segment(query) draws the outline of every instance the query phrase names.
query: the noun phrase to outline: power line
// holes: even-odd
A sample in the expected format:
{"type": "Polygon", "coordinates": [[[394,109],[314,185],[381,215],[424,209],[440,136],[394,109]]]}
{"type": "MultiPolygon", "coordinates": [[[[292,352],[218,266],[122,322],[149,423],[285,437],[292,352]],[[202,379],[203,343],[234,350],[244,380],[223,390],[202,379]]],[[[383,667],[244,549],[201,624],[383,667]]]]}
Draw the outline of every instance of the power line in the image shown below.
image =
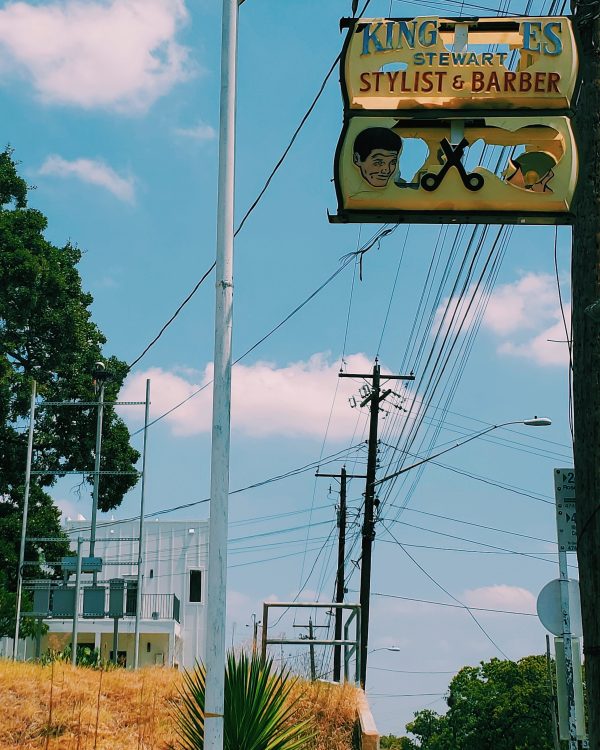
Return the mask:
{"type": "MultiPolygon", "coordinates": [[[[339,460],[340,454],[345,453],[349,448],[345,448],[318,461],[314,461],[306,465],[289,471],[283,474],[272,477],[232,491],[228,495],[237,494],[297,475],[316,468],[320,465],[324,465],[339,460]]],[[[211,498],[204,498],[204,499],[174,506],[150,513],[144,514],[144,518],[150,518],[203,504],[209,502],[211,498]]],[[[98,528],[106,528],[111,526],[134,521],[139,519],[139,515],[129,518],[103,522],[98,524],[98,528]]],[[[363,448],[365,444],[361,443],[351,447],[351,450],[359,450],[363,448]]],[[[77,528],[78,533],[87,530],[92,527],[77,528]]],[[[71,531],[67,529],[67,534],[71,531]]]]}
{"type": "Polygon", "coordinates": [[[417,561],[406,549],[404,545],[398,540],[388,527],[384,523],[384,526],[392,538],[409,558],[421,571],[428,579],[467,612],[481,631],[490,642],[502,655],[506,660],[508,657],[489,634],[473,614],[470,608],[453,595],[444,587],[421,565],[417,561]]]}
{"type": "MultiPolygon", "coordinates": [[[[538,561],[551,562],[551,561],[533,554],[509,549],[495,545],[457,536],[452,534],[431,529],[402,521],[389,519],[389,523],[399,523],[407,527],[450,538],[469,543],[486,547],[490,549],[538,560],[538,561]]],[[[384,522],[385,529],[389,531],[384,522]]],[[[573,567],[577,566],[569,566],[573,567]]]]}
{"type": "MultiPolygon", "coordinates": [[[[288,144],[269,175],[263,187],[244,215],[234,234],[234,238],[240,232],[246,221],[257,206],[268,188],[273,178],[283,163],[299,134],[319,100],[331,75],[339,62],[342,53],[340,52],[329,69],[317,93],[293,134],[288,144]]],[[[175,312],[163,326],[155,337],[135,360],[128,366],[128,370],[132,369],[135,364],[140,361],[149,350],[159,339],[185,306],[192,298],[204,281],[217,265],[213,262],[175,312]]],[[[362,15],[372,0],[366,0],[360,15],[362,15]]]]}
{"type": "MultiPolygon", "coordinates": [[[[357,255],[365,250],[364,249],[352,252],[342,258],[339,267],[307,297],[299,304],[278,323],[233,362],[233,365],[237,364],[263,343],[305,306],[342,272],[357,255]]],[[[211,385],[213,381],[210,380],[181,401],[148,423],[149,428],[166,417],[178,409],[211,385]]],[[[372,241],[370,246],[383,236],[383,230],[379,230],[381,231],[376,235],[376,239],[372,241]]],[[[132,438],[143,431],[143,427],[131,434],[132,438]]]]}
{"type": "Polygon", "coordinates": [[[373,592],[373,596],[378,596],[384,598],[389,598],[446,607],[471,610],[485,612],[506,614],[515,615],[537,617],[536,613],[486,608],[468,606],[463,604],[455,604],[430,600],[408,597],[404,596],[373,592]]]}
{"type": "Polygon", "coordinates": [[[456,670],[440,671],[411,670],[400,670],[370,666],[370,670],[389,672],[393,673],[412,674],[420,674],[418,675],[427,674],[456,674],[460,668],[456,670]]]}
{"type": "Polygon", "coordinates": [[[411,512],[458,523],[484,529],[515,536],[531,540],[543,542],[550,544],[556,544],[552,540],[536,537],[521,533],[468,521],[430,512],[419,510],[412,508],[405,508],[405,512],[411,512]]]}

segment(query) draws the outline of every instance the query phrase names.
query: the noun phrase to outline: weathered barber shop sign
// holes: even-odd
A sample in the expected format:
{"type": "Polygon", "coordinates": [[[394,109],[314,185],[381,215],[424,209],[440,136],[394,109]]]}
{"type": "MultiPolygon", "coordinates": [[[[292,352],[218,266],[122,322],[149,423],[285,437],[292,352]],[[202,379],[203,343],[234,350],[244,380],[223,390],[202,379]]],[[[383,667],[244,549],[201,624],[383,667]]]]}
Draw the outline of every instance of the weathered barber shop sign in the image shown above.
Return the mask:
{"type": "Polygon", "coordinates": [[[329,219],[334,222],[569,223],[577,178],[577,149],[569,117],[577,83],[577,49],[569,17],[450,19],[426,17],[413,19],[350,19],[344,22],[348,30],[341,59],[341,83],[344,100],[344,125],[336,151],[334,173],[339,213],[329,219]]]}
{"type": "Polygon", "coordinates": [[[566,17],[490,18],[465,21],[428,17],[412,19],[354,19],[350,22],[342,56],[342,89],[345,94],[347,109],[354,110],[526,109],[545,110],[569,110],[577,80],[577,51],[571,21],[566,17]]]}
{"type": "Polygon", "coordinates": [[[576,182],[577,164],[573,134],[568,117],[538,117],[533,125],[530,118],[474,117],[463,122],[462,137],[458,143],[452,143],[452,121],[448,119],[427,119],[361,116],[349,118],[342,134],[336,159],[335,181],[341,221],[382,222],[423,221],[428,222],[451,221],[454,213],[461,212],[460,222],[487,220],[491,223],[553,223],[569,212],[576,182]],[[478,166],[483,148],[499,147],[497,156],[484,166],[478,166]]]}

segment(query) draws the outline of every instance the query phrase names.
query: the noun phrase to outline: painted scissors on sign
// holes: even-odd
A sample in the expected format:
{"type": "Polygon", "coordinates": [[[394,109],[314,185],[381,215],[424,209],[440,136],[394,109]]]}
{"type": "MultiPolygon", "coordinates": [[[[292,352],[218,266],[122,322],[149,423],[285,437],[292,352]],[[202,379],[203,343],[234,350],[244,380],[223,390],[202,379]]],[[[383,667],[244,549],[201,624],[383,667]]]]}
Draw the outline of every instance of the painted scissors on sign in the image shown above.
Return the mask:
{"type": "Polygon", "coordinates": [[[446,161],[438,173],[427,172],[421,179],[421,185],[423,189],[430,192],[437,189],[451,167],[455,167],[458,172],[465,187],[471,191],[478,191],[483,187],[484,179],[482,175],[473,172],[467,173],[462,162],[462,158],[465,149],[469,144],[465,138],[454,148],[445,137],[440,142],[442,150],[446,157],[446,161]]]}

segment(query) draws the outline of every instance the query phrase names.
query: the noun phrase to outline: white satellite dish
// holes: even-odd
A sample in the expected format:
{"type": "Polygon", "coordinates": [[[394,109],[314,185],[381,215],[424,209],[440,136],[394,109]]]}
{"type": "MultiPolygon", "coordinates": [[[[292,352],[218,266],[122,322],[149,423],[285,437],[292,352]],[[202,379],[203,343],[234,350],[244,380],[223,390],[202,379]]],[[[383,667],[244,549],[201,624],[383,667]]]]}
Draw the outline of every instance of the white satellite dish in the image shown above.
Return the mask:
{"type": "MultiPolygon", "coordinates": [[[[537,599],[537,613],[540,620],[548,631],[557,636],[563,636],[563,621],[561,608],[560,585],[560,579],[554,579],[544,586],[537,599]]],[[[568,581],[570,625],[571,635],[576,637],[583,635],[579,585],[578,580],[572,579],[568,581]]]]}

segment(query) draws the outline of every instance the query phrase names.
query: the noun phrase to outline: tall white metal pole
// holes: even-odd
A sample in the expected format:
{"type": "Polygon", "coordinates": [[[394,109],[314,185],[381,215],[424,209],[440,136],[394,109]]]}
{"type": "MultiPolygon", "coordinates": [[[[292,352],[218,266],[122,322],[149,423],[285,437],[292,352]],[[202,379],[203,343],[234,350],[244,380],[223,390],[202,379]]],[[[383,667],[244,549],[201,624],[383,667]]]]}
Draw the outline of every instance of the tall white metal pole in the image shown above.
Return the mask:
{"type": "Polygon", "coordinates": [[[231,387],[231,355],[233,287],[235,117],[238,0],[223,0],[222,31],[219,160],[217,226],[215,333],[210,507],[207,603],[206,678],[204,745],[206,750],[222,750],[223,744],[227,550],[231,387]]]}
{"type": "Polygon", "coordinates": [[[562,632],[564,652],[564,659],[566,676],[568,722],[568,729],[569,733],[568,746],[569,750],[577,750],[578,746],[577,735],[574,681],[573,662],[572,639],[570,617],[569,584],[567,554],[559,542],[558,549],[560,584],[560,598],[562,618],[562,632]]]}
{"type": "Polygon", "coordinates": [[[24,560],[30,487],[35,415],[36,381],[33,379],[31,389],[30,414],[25,481],[22,525],[17,578],[16,617],[15,630],[13,648],[13,661],[17,658],[20,627],[21,605],[24,560]]]}
{"type": "Polygon", "coordinates": [[[143,567],[144,523],[145,498],[146,459],[147,449],[147,435],[149,418],[150,396],[150,379],[146,380],[145,412],[143,442],[141,490],[140,515],[138,550],[137,573],[136,607],[134,636],[134,669],[139,668],[139,634],[142,603],[143,567]]]}

